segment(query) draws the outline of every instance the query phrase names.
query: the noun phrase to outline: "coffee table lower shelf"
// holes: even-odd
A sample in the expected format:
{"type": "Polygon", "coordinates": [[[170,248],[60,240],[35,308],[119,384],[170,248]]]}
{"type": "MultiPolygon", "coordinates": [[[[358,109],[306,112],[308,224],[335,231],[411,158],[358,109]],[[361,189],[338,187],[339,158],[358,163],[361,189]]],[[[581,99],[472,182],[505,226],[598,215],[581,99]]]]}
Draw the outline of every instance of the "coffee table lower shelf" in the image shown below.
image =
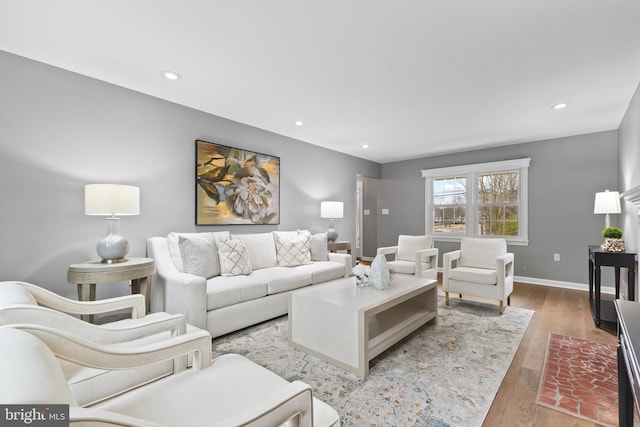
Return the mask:
{"type": "Polygon", "coordinates": [[[343,279],[293,292],[290,297],[289,318],[289,341],[292,346],[338,366],[363,378],[368,375],[370,360],[379,355],[394,344],[423,325],[437,318],[437,282],[430,280],[408,276],[400,278],[394,278],[389,289],[382,291],[371,288],[357,288],[351,279],[343,279]]]}

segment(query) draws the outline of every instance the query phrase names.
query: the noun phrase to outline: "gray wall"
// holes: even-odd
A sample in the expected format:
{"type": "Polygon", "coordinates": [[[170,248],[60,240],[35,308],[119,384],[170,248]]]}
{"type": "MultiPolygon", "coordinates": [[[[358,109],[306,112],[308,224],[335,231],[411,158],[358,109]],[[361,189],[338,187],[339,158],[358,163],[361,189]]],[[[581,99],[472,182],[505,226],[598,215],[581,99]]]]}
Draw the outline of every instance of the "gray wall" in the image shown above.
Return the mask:
{"type": "MultiPolygon", "coordinates": [[[[398,234],[424,234],[425,208],[425,183],[420,170],[425,169],[530,157],[532,162],[529,171],[529,247],[509,246],[516,258],[516,275],[544,280],[580,284],[588,284],[587,245],[601,243],[600,233],[605,224],[603,216],[593,214],[594,194],[598,191],[617,188],[617,130],[514,145],[497,148],[465,152],[387,164],[382,165],[379,207],[390,209],[390,216],[380,216],[378,223],[379,245],[394,244],[398,234]],[[553,262],[553,253],[560,253],[560,262],[553,262]]],[[[458,248],[459,244],[438,242],[440,254],[458,248]]]]}
{"type": "MultiPolygon", "coordinates": [[[[130,256],[145,256],[145,238],[174,231],[201,231],[227,229],[238,233],[307,228],[315,232],[326,230],[328,222],[320,217],[320,200],[344,200],[346,217],[335,222],[341,239],[355,242],[356,174],[380,177],[380,165],[281,136],[0,51],[0,230],[2,241],[0,256],[0,280],[24,280],[39,284],[63,295],[76,298],[76,287],[66,282],[66,269],[69,264],[96,259],[95,245],[106,233],[106,222],[102,217],[84,216],[84,184],[110,182],[137,185],[141,190],[141,216],[121,218],[121,232],[130,241],[130,256]],[[194,222],[194,142],[199,139],[281,157],[281,222],[279,226],[224,226],[195,227],[194,222]]],[[[123,283],[98,287],[98,298],[125,294],[130,291],[123,283]]]]}

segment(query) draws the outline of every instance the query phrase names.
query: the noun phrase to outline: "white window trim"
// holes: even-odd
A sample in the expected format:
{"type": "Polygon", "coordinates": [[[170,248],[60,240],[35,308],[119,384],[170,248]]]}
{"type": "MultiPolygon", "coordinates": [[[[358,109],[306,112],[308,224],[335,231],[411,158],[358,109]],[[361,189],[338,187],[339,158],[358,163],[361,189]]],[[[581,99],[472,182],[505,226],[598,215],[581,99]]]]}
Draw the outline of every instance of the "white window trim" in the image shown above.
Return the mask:
{"type": "Polygon", "coordinates": [[[497,173],[517,170],[519,173],[520,193],[519,216],[519,237],[505,237],[509,245],[525,246],[529,245],[528,236],[528,169],[530,165],[531,158],[524,158],[511,160],[474,164],[422,170],[422,176],[425,180],[425,233],[431,235],[435,241],[459,241],[463,237],[480,237],[470,233],[473,227],[466,227],[466,235],[450,236],[442,236],[433,234],[433,179],[448,176],[466,176],[469,183],[473,183],[474,191],[467,195],[467,204],[466,213],[468,220],[468,224],[477,224],[476,216],[477,194],[475,187],[478,175],[482,173],[497,173]]]}

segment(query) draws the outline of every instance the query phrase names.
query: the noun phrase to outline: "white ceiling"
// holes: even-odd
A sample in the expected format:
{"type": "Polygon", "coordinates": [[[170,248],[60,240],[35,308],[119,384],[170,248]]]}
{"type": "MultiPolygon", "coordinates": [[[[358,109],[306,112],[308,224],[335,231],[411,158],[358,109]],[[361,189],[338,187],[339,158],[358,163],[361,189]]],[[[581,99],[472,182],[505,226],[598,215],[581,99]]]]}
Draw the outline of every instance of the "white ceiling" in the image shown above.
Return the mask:
{"type": "Polygon", "coordinates": [[[382,163],[458,151],[617,129],[640,80],[640,0],[625,0],[178,0],[0,0],[0,49],[316,145],[382,163]],[[177,71],[183,79],[171,82],[161,75],[164,70],[177,71]],[[569,102],[569,107],[559,112],[549,108],[559,102],[569,102]],[[295,120],[305,121],[302,127],[295,126],[295,120]]]}

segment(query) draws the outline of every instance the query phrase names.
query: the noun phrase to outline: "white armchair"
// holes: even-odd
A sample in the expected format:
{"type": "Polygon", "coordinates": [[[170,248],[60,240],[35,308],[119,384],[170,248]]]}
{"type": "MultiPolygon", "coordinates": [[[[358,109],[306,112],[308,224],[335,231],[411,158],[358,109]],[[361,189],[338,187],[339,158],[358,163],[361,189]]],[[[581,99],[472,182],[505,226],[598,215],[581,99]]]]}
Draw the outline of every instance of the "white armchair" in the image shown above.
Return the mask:
{"type": "Polygon", "coordinates": [[[32,404],[42,402],[50,404],[70,404],[70,425],[95,426],[168,427],[203,426],[338,426],[340,421],[335,410],[312,396],[312,390],[308,385],[298,381],[289,382],[264,368],[239,355],[225,355],[208,362],[206,354],[210,354],[210,338],[206,331],[190,334],[200,350],[194,353],[194,367],[121,394],[88,408],[81,408],[70,390],[55,357],[70,359],[88,366],[110,369],[136,368],[165,357],[170,359],[184,354],[193,346],[184,346],[187,336],[179,336],[146,348],[116,354],[109,346],[98,346],[45,326],[24,325],[0,326],[0,375],[3,379],[3,385],[0,389],[0,401],[4,404],[32,404]]]}
{"type": "MultiPolygon", "coordinates": [[[[0,282],[0,325],[24,323],[51,327],[96,344],[105,345],[113,345],[122,350],[143,345],[151,345],[198,329],[186,324],[184,316],[164,313],[155,313],[144,316],[145,303],[142,295],[131,295],[98,301],[82,302],[68,299],[33,284],[16,281],[0,282]],[[132,318],[100,325],[85,322],[69,314],[89,314],[102,313],[122,309],[131,309],[132,318]]],[[[91,368],[66,360],[60,360],[60,364],[71,389],[80,405],[88,405],[186,368],[188,362],[184,356],[173,360],[161,360],[142,369],[128,370],[111,370],[91,368]]]]}
{"type": "Polygon", "coordinates": [[[499,312],[502,316],[504,308],[503,303],[505,298],[510,305],[510,295],[513,291],[514,255],[507,252],[507,247],[505,239],[497,238],[462,238],[460,250],[443,254],[443,270],[442,279],[446,305],[449,305],[449,292],[469,295],[491,299],[499,300],[499,312]]]}
{"type": "Polygon", "coordinates": [[[398,240],[398,245],[378,248],[377,255],[393,255],[393,259],[387,262],[392,273],[414,274],[417,277],[423,277],[437,280],[438,249],[433,247],[433,241],[431,236],[421,236],[399,235],[398,240]]]}

